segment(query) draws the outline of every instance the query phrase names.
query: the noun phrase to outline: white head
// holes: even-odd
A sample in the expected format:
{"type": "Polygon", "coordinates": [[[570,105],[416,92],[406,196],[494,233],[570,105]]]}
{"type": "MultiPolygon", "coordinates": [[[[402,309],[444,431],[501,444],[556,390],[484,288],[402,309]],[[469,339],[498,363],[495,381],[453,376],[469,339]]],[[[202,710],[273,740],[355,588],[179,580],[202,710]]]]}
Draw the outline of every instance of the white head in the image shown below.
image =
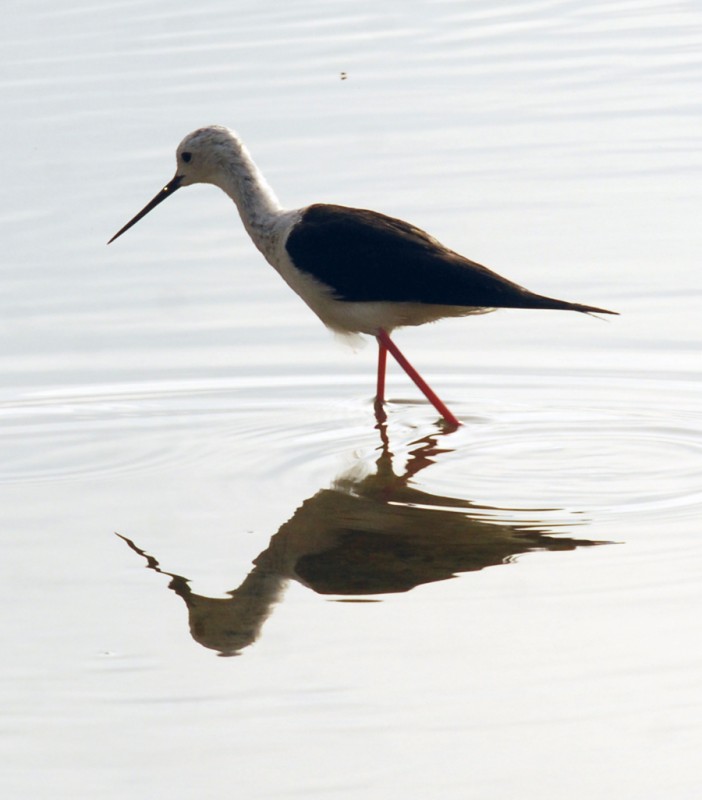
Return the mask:
{"type": "Polygon", "coordinates": [[[177,163],[176,174],[147,205],[113,236],[110,242],[115,240],[180,187],[200,183],[211,183],[223,189],[240,205],[243,194],[247,194],[246,205],[256,206],[256,200],[265,208],[275,207],[277,202],[251,159],[242,142],[232,130],[222,126],[209,126],[195,131],[187,135],[178,146],[176,155],[177,163]]]}
{"type": "Polygon", "coordinates": [[[176,152],[177,165],[176,176],[180,179],[179,186],[185,186],[197,183],[209,183],[221,186],[223,176],[239,161],[251,161],[242,143],[232,130],[222,126],[209,126],[190,133],[180,143],[176,152]]]}

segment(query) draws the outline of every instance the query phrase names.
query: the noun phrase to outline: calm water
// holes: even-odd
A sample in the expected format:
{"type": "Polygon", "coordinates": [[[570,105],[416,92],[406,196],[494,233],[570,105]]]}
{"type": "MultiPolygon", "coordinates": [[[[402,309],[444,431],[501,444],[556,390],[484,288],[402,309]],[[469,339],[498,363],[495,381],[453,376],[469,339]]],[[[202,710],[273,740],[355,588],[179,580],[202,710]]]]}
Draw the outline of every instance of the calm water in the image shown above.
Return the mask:
{"type": "Polygon", "coordinates": [[[700,280],[702,14],[695,3],[526,2],[338,3],[115,2],[107,7],[40,1],[6,8],[2,35],[3,176],[0,314],[0,512],[4,653],[0,670],[0,783],[4,797],[19,798],[310,798],[697,798],[702,721],[701,567],[702,447],[700,280]],[[466,424],[448,435],[405,377],[391,369],[387,424],[377,425],[372,408],[375,347],[353,349],[333,338],[259,258],[225,197],[205,186],[184,190],[108,249],[104,242],[172,176],[176,143],[192,128],[215,122],[237,127],[284,203],[294,206],[321,200],[371,207],[412,220],[453,247],[540,292],[616,309],[623,315],[608,321],[557,313],[512,311],[400,332],[397,341],[466,424]]]}

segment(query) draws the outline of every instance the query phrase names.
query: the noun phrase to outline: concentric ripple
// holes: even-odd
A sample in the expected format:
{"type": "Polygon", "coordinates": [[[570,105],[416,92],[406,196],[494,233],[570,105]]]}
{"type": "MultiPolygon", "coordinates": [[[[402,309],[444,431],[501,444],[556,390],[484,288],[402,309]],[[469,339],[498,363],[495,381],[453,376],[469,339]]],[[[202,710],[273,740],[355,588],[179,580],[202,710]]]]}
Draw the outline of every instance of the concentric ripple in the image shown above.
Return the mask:
{"type": "MultiPolygon", "coordinates": [[[[386,434],[397,461],[409,457],[423,439],[433,439],[437,453],[417,480],[440,494],[499,508],[545,509],[616,514],[676,510],[693,514],[701,502],[702,424],[696,410],[700,398],[694,382],[661,376],[589,374],[572,377],[495,372],[459,378],[452,375],[437,378],[447,389],[445,397],[464,424],[458,431],[443,433],[433,410],[404,383],[391,384],[386,434]]],[[[0,463],[0,482],[69,480],[85,476],[105,477],[169,469],[214,459],[220,465],[244,465],[247,473],[330,484],[329,458],[364,463],[371,469],[380,449],[380,438],[365,380],[328,375],[315,376],[121,384],[37,392],[0,403],[0,436],[5,452],[13,455],[0,463]]]]}
{"type": "Polygon", "coordinates": [[[509,405],[483,407],[490,417],[486,424],[465,425],[455,436],[460,445],[438,465],[432,476],[449,491],[467,490],[482,499],[499,501],[505,484],[510,486],[513,502],[528,508],[537,505],[612,514],[676,509],[692,514],[702,501],[702,420],[699,414],[699,390],[694,382],[663,377],[624,375],[585,375],[563,381],[547,375],[531,376],[527,384],[511,383],[485,376],[480,391],[499,385],[501,394],[510,398],[509,405]]]}
{"type": "MultiPolygon", "coordinates": [[[[0,482],[72,479],[83,476],[106,476],[164,469],[210,458],[220,450],[228,450],[233,458],[240,458],[247,442],[263,456],[270,469],[270,446],[296,448],[303,440],[308,448],[327,432],[346,428],[342,407],[332,407],[312,399],[319,394],[303,381],[293,386],[286,377],[279,382],[266,380],[155,382],[151,383],[80,387],[76,390],[49,390],[27,394],[19,399],[0,402],[0,439],[12,457],[0,463],[0,482]]],[[[320,387],[321,399],[328,393],[320,387]]]]}

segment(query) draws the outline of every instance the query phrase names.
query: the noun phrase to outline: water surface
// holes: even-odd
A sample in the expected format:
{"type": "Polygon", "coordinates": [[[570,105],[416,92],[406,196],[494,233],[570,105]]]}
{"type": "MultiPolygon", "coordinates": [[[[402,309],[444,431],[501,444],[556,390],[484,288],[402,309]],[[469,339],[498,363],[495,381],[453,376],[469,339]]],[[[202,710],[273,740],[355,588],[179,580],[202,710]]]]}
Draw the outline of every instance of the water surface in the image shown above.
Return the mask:
{"type": "Polygon", "coordinates": [[[2,28],[5,185],[0,215],[5,252],[0,297],[0,510],[6,646],[1,676],[0,783],[12,798],[215,797],[233,791],[247,797],[490,798],[696,798],[702,697],[698,645],[702,431],[699,258],[701,17],[692,3],[478,3],[247,5],[212,1],[193,7],[180,3],[14,4],[2,28]],[[285,205],[324,200],[368,207],[409,219],[461,252],[542,293],[617,309],[622,316],[608,321],[560,313],[509,311],[397,333],[397,341],[465,424],[450,434],[397,368],[390,372],[386,422],[373,414],[374,345],[354,350],[330,336],[255,252],[227,200],[209,186],[182,191],[108,249],[104,242],[173,175],[175,145],[190,129],[215,122],[238,128],[285,205]]]}

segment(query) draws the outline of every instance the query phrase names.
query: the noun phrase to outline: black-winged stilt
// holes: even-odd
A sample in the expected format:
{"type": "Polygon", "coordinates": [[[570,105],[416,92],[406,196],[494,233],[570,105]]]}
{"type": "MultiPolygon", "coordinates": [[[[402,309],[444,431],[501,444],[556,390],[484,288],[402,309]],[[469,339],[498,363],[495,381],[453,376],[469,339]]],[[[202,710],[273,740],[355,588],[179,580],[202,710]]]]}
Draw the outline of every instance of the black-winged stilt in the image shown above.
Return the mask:
{"type": "Polygon", "coordinates": [[[210,183],[222,189],[235,203],[248,234],[267,260],[328,327],[340,333],[375,335],[379,347],[376,407],[384,403],[386,358],[388,350],[449,425],[458,427],[460,423],[402,354],[388,334],[397,327],[421,325],[445,317],[483,313],[499,308],[553,309],[606,314],[618,313],[592,306],[568,302],[536,294],[445,247],[427,233],[406,222],[373,211],[326,204],[315,204],[296,210],[283,210],[237,134],[223,126],[202,127],[185,137],[178,147],[176,175],[145,207],[109,240],[115,240],[177,189],[196,183],[210,183]]]}

